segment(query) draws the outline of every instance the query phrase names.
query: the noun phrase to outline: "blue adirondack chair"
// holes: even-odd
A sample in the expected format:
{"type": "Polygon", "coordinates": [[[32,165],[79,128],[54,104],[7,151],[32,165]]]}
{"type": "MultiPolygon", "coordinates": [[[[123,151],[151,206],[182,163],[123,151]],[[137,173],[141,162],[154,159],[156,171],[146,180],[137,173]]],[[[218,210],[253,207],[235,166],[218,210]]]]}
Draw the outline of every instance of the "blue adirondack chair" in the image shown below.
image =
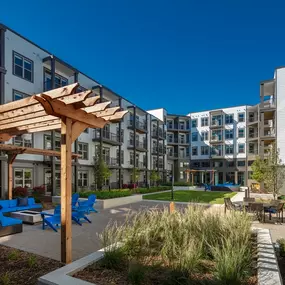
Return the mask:
{"type": "Polygon", "coordinates": [[[91,219],[90,221],[89,219],[85,214],[88,210],[88,208],[86,207],[82,207],[78,206],[76,210],[72,212],[72,218],[77,224],[82,225],[81,221],[82,219],[87,221],[87,222],[91,223],[91,219]]]}
{"type": "Polygon", "coordinates": [[[59,227],[60,223],[61,225],[61,220],[60,205],[57,205],[54,210],[54,214],[47,213],[45,212],[41,212],[41,216],[43,221],[42,224],[42,229],[44,230],[46,226],[48,226],[54,230],[56,232],[57,232],[57,228],[55,227],[59,227]]]}
{"type": "Polygon", "coordinates": [[[86,212],[89,214],[91,212],[99,213],[98,212],[94,207],[95,202],[96,204],[96,195],[94,194],[92,194],[88,196],[88,200],[86,201],[78,201],[78,203],[79,207],[83,207],[86,208],[86,212]]]}
{"type": "Polygon", "coordinates": [[[78,202],[79,196],[79,194],[78,193],[74,193],[72,196],[72,209],[76,209],[76,206],[78,202]]]}

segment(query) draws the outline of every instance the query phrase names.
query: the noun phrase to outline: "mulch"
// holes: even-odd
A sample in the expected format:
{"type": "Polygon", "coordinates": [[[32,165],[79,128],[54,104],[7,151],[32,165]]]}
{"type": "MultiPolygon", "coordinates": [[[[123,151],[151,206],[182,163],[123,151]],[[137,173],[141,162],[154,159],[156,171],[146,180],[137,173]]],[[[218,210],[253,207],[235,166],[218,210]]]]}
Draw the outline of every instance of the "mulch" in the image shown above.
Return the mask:
{"type": "Polygon", "coordinates": [[[60,262],[52,259],[51,259],[27,252],[9,247],[0,245],[0,284],[7,285],[32,285],[37,284],[37,279],[42,276],[65,265],[60,262]]]}

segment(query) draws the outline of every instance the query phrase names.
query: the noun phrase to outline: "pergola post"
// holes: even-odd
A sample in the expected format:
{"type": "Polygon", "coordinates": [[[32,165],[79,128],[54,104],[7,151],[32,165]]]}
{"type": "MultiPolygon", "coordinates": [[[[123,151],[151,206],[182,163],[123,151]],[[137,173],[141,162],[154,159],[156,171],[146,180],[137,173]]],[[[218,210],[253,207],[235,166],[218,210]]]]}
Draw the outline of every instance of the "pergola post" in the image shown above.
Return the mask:
{"type": "Polygon", "coordinates": [[[17,154],[13,153],[15,154],[8,154],[8,162],[7,160],[8,166],[8,199],[11,200],[12,198],[13,182],[13,170],[12,165],[17,155],[17,154]]]}
{"type": "Polygon", "coordinates": [[[72,263],[72,234],[71,221],[72,223],[71,214],[72,214],[71,209],[72,178],[72,172],[71,163],[72,165],[71,156],[72,134],[72,120],[69,118],[62,118],[61,123],[61,261],[64,263],[72,263]]]}

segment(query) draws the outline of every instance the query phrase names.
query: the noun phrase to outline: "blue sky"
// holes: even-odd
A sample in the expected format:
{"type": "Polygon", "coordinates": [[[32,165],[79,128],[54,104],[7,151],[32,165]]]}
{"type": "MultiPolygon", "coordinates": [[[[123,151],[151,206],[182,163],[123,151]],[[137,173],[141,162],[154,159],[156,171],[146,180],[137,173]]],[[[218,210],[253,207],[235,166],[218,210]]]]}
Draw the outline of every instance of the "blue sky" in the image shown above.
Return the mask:
{"type": "Polygon", "coordinates": [[[145,109],[164,107],[171,113],[185,114],[196,111],[245,104],[257,104],[259,99],[259,81],[273,77],[274,68],[285,64],[285,39],[284,21],[285,1],[245,0],[207,0],[203,1],[183,0],[146,0],[142,1],[128,0],[106,0],[102,1],[92,0],[71,1],[56,0],[47,0],[11,1],[6,0],[1,2],[0,21],[113,90],[145,109]]]}

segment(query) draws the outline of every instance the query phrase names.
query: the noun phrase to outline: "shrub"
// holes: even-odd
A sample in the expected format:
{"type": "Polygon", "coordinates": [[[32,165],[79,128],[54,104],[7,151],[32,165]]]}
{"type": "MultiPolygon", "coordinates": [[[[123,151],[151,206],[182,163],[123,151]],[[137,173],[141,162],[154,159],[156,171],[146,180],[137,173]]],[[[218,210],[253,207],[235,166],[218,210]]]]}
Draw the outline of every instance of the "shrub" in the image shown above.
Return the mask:
{"type": "Polygon", "coordinates": [[[13,249],[10,253],[9,251],[8,257],[8,260],[15,260],[19,259],[19,252],[16,248],[14,251],[13,249]]]}
{"type": "Polygon", "coordinates": [[[33,193],[39,195],[43,196],[45,193],[45,186],[43,185],[39,186],[37,186],[33,188],[33,193]]]}
{"type": "Polygon", "coordinates": [[[144,284],[145,274],[146,270],[145,267],[138,263],[133,262],[129,264],[128,277],[129,282],[133,285],[137,285],[144,284]]]}
{"type": "Polygon", "coordinates": [[[280,252],[278,252],[281,257],[285,257],[285,239],[283,238],[279,239],[276,241],[276,243],[278,246],[278,251],[280,252]]]}
{"type": "MultiPolygon", "coordinates": [[[[174,182],[174,186],[193,186],[193,184],[189,182],[185,182],[181,181],[182,182],[174,182]]],[[[172,186],[172,182],[166,182],[168,183],[163,183],[163,186],[172,186]]]]}
{"type": "Polygon", "coordinates": [[[4,285],[8,285],[12,283],[11,282],[10,273],[8,272],[3,273],[0,277],[0,282],[1,280],[0,284],[4,285]]]}
{"type": "Polygon", "coordinates": [[[80,199],[81,198],[88,198],[89,195],[94,194],[96,195],[97,199],[109,199],[123,197],[131,196],[132,194],[132,192],[130,190],[126,189],[122,190],[114,190],[108,191],[104,190],[100,191],[91,191],[79,192],[80,199]]]}
{"type": "Polygon", "coordinates": [[[37,261],[36,257],[34,255],[30,255],[28,259],[28,266],[31,268],[35,266],[37,261]]]}
{"type": "Polygon", "coordinates": [[[136,188],[134,191],[134,193],[143,194],[152,193],[162,191],[171,190],[170,187],[166,186],[156,186],[158,187],[144,188],[136,188]]]}
{"type": "Polygon", "coordinates": [[[24,187],[15,187],[13,190],[13,197],[24,197],[28,196],[28,189],[24,187]]]}

